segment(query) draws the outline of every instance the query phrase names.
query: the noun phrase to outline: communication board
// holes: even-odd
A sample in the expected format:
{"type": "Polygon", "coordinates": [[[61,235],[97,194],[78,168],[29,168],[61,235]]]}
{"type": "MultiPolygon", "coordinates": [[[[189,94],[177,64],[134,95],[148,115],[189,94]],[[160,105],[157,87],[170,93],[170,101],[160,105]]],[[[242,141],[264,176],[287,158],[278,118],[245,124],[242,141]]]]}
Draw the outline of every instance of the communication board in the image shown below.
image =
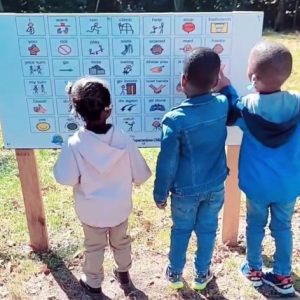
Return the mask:
{"type": "MultiPolygon", "coordinates": [[[[152,147],[159,146],[161,131],[161,118],[169,110],[185,99],[181,89],[180,80],[184,55],[195,47],[202,46],[210,47],[221,56],[223,70],[231,79],[240,93],[245,93],[248,80],[246,75],[247,57],[252,46],[261,38],[263,18],[262,12],[235,12],[231,13],[177,13],[155,14],[0,14],[0,37],[2,46],[0,50],[0,112],[5,148],[59,148],[63,142],[78,129],[81,121],[72,115],[65,87],[68,82],[73,82],[82,76],[99,76],[109,83],[113,100],[113,111],[111,122],[130,134],[140,147],[152,147]]],[[[234,129],[229,130],[228,144],[238,144],[240,140],[240,133],[234,129]]]]}

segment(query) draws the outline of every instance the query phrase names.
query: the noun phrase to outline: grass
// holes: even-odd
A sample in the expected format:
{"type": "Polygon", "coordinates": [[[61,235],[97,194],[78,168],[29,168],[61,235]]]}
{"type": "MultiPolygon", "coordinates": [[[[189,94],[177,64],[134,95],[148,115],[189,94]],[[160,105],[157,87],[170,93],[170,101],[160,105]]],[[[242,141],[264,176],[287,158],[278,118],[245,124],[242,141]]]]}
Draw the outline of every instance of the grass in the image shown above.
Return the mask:
{"type": "Polygon", "coordinates": [[[293,70],[292,74],[288,80],[284,85],[283,88],[290,90],[298,90],[299,92],[300,72],[300,45],[299,41],[300,37],[300,34],[275,34],[272,32],[268,32],[264,35],[266,40],[276,41],[285,45],[292,52],[293,60],[293,70]]]}
{"type": "MultiPolygon", "coordinates": [[[[0,154],[0,218],[1,222],[0,237],[0,299],[48,299],[47,288],[43,296],[39,296],[43,289],[44,276],[48,269],[54,270],[53,276],[62,276],[61,281],[65,280],[61,274],[68,274],[66,270],[60,269],[65,265],[79,274],[83,249],[81,228],[73,208],[73,202],[71,189],[56,184],[52,174],[52,167],[57,157],[58,151],[50,150],[39,150],[35,152],[38,162],[42,192],[47,221],[51,252],[41,255],[32,253],[27,245],[28,239],[26,220],[15,158],[14,151],[2,150],[0,154]],[[40,283],[42,288],[38,289],[40,283]]],[[[134,210],[130,220],[130,230],[133,240],[133,253],[145,266],[146,276],[150,277],[149,287],[156,283],[155,279],[151,281],[152,274],[156,278],[166,260],[166,255],[168,251],[170,222],[169,211],[163,212],[156,209],[152,200],[153,176],[143,187],[135,189],[133,197],[134,210]]],[[[265,299],[255,290],[246,286],[239,276],[236,270],[244,258],[243,246],[237,251],[230,251],[218,241],[214,259],[219,290],[216,296],[216,290],[210,291],[206,294],[199,296],[203,299],[265,299]],[[235,289],[228,287],[228,281],[234,282],[235,289]]],[[[282,35],[268,33],[264,38],[281,42],[292,51],[294,59],[294,70],[292,75],[285,85],[287,89],[298,90],[300,79],[300,50],[299,35],[292,34],[282,35]]],[[[154,173],[158,149],[143,149],[142,152],[154,173]]],[[[158,283],[159,293],[149,298],[158,300],[158,295],[165,295],[163,299],[172,299],[177,296],[164,290],[158,283]]],[[[271,237],[267,235],[264,252],[265,256],[271,256],[274,248],[271,237]]],[[[294,260],[296,278],[300,276],[300,251],[296,251],[294,260]]],[[[240,230],[241,234],[240,241],[244,243],[244,220],[242,216],[240,230]]],[[[188,255],[188,260],[191,261],[194,247],[192,242],[188,255]]],[[[110,268],[112,264],[112,257],[108,256],[106,264],[110,268]]],[[[300,279],[295,283],[300,289],[300,279]]],[[[3,145],[1,135],[0,137],[1,148],[3,145]]],[[[55,295],[60,288],[56,286],[55,295]]],[[[295,236],[297,244],[300,238],[295,236]]],[[[295,223],[295,229],[300,232],[295,223]]],[[[58,297],[52,299],[66,299],[58,297]]]]}

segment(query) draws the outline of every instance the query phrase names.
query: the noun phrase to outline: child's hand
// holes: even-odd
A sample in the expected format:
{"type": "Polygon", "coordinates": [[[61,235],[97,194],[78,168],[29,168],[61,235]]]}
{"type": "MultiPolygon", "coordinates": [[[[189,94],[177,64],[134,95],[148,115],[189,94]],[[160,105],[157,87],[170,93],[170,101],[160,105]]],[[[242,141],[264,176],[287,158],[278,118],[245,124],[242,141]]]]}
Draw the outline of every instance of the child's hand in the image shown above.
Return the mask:
{"type": "Polygon", "coordinates": [[[163,202],[165,203],[156,203],[156,206],[160,209],[165,209],[167,205],[167,202],[163,202]]]}
{"type": "Polygon", "coordinates": [[[223,70],[224,69],[220,69],[219,78],[217,85],[215,86],[213,90],[217,92],[218,92],[222,89],[230,85],[231,85],[231,83],[230,79],[225,76],[223,70]]]}

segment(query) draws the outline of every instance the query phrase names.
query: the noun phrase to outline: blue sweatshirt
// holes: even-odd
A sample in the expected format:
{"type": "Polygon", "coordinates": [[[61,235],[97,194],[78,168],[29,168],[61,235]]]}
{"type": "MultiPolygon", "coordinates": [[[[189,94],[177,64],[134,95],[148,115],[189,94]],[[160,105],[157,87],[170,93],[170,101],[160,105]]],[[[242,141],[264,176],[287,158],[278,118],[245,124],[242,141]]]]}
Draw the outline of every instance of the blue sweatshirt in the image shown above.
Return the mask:
{"type": "Polygon", "coordinates": [[[269,94],[262,94],[256,93],[248,95],[238,99],[235,91],[232,87],[228,87],[220,91],[230,99],[230,112],[228,116],[228,125],[233,125],[235,122],[243,131],[243,136],[239,161],[239,186],[249,199],[256,201],[281,202],[288,202],[293,200],[300,195],[300,94],[284,91],[280,91],[269,94]]]}

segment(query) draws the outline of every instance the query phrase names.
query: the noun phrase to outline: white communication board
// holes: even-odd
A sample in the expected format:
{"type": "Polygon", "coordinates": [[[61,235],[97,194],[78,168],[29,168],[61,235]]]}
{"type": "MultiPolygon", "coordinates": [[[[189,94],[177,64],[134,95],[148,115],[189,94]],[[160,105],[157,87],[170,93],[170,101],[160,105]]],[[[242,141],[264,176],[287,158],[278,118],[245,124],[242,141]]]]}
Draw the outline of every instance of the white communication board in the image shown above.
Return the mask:
{"type": "MultiPolygon", "coordinates": [[[[220,55],[225,73],[231,78],[239,93],[245,93],[248,80],[246,75],[247,57],[252,46],[261,39],[263,18],[263,12],[235,12],[231,13],[177,13],[155,14],[0,14],[0,38],[1,42],[0,55],[0,112],[5,148],[59,148],[63,142],[78,129],[80,121],[70,114],[69,101],[65,91],[66,84],[86,75],[98,76],[108,81],[113,99],[113,112],[111,122],[130,134],[140,147],[150,147],[159,146],[161,131],[161,118],[169,110],[181,102],[185,97],[180,88],[180,79],[184,55],[194,47],[203,46],[212,48],[220,55]]],[[[240,144],[240,133],[235,129],[230,129],[227,144],[240,144]]]]}

